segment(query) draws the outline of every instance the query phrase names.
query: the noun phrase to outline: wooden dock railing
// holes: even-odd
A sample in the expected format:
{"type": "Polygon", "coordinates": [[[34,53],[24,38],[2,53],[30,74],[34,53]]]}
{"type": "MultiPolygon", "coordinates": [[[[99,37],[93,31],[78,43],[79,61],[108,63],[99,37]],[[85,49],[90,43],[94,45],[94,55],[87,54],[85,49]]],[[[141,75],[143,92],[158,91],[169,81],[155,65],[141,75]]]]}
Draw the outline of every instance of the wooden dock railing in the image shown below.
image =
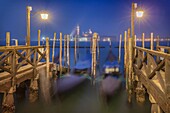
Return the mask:
{"type": "Polygon", "coordinates": [[[145,92],[147,92],[149,96],[149,99],[152,105],[151,108],[151,113],[161,113],[165,112],[166,113],[170,113],[170,53],[170,47],[157,45],[156,50],[154,50],[153,45],[153,33],[151,33],[151,48],[147,50],[144,46],[144,33],[142,36],[142,47],[135,46],[137,45],[132,46],[132,40],[130,37],[129,32],[126,38],[126,34],[125,33],[125,38],[126,44],[125,49],[129,51],[125,53],[125,60],[126,80],[126,86],[128,93],[128,98],[130,103],[131,101],[131,95],[134,91],[135,92],[137,101],[140,102],[144,102],[145,100],[145,92]],[[133,54],[132,52],[132,48],[134,52],[133,54]]]}

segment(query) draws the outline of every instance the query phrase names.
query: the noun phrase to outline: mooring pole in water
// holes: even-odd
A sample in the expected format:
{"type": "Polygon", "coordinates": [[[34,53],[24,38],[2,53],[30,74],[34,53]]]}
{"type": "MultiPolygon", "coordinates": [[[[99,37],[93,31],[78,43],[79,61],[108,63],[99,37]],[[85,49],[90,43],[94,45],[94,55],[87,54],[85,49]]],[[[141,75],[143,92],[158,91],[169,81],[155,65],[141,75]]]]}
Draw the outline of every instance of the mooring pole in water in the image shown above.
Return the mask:
{"type": "Polygon", "coordinates": [[[96,76],[96,42],[98,35],[99,34],[95,33],[93,34],[92,45],[92,67],[91,74],[94,79],[96,76]]]}
{"type": "Polygon", "coordinates": [[[70,51],[69,45],[70,37],[71,36],[67,35],[67,60],[68,70],[67,70],[69,73],[70,69],[70,52],[69,49],[70,51]]]}
{"type": "Polygon", "coordinates": [[[60,71],[60,77],[62,74],[62,33],[60,33],[60,54],[59,58],[60,66],[59,65],[60,69],[59,67],[60,71]]]}
{"type": "Polygon", "coordinates": [[[150,39],[151,37],[150,42],[150,49],[153,50],[154,49],[153,40],[153,33],[151,33],[151,35],[150,39]]]}
{"type": "MultiPolygon", "coordinates": [[[[134,41],[134,47],[136,47],[137,41],[137,36],[135,34],[134,41]]],[[[133,55],[135,58],[137,51],[136,53],[136,49],[134,49],[134,55],[133,55]]]]}
{"type": "Polygon", "coordinates": [[[68,36],[64,35],[64,66],[66,66],[67,56],[67,48],[66,50],[67,44],[67,37],[68,36]]]}
{"type": "Polygon", "coordinates": [[[119,47],[119,56],[118,61],[120,64],[121,56],[121,47],[122,35],[120,34],[119,47]]]}
{"type": "Polygon", "coordinates": [[[130,38],[130,27],[128,30],[128,49],[127,47],[128,51],[128,56],[127,54],[128,58],[126,64],[127,62],[126,71],[127,77],[126,75],[126,80],[128,87],[127,85],[128,89],[128,101],[131,102],[132,90],[132,38],[130,38]]]}
{"type": "MultiPolygon", "coordinates": [[[[6,45],[7,47],[10,46],[10,32],[6,32],[6,45]]],[[[9,64],[11,63],[10,58],[7,59],[7,60],[8,65],[9,64]]]]}
{"type": "Polygon", "coordinates": [[[6,46],[10,46],[10,32],[6,32],[6,46]]]}
{"type": "Polygon", "coordinates": [[[50,38],[46,37],[46,77],[49,78],[49,50],[50,52],[49,43],[49,39],[50,38]]]}
{"type": "Polygon", "coordinates": [[[100,58],[100,44],[99,46],[100,37],[98,35],[96,42],[97,40],[96,44],[97,42],[97,63],[99,66],[100,58]]]}
{"type": "Polygon", "coordinates": [[[56,37],[56,33],[54,33],[53,46],[52,57],[52,61],[54,64],[54,60],[55,48],[56,37]]]}
{"type": "Polygon", "coordinates": [[[76,66],[77,58],[77,36],[75,36],[74,41],[74,62],[76,66]]]}
{"type": "MultiPolygon", "coordinates": [[[[126,74],[126,69],[127,55],[127,46],[126,48],[127,44],[127,31],[125,31],[124,34],[124,70],[125,72],[124,77],[128,76],[126,74]]],[[[127,86],[128,86],[126,81],[126,91],[128,89],[127,86]]]]}
{"type": "MultiPolygon", "coordinates": [[[[38,30],[38,46],[42,45],[40,44],[40,40],[41,30],[38,30]]],[[[42,55],[38,54],[38,58],[40,58],[40,56],[42,55]]],[[[42,51],[42,48],[40,48],[39,51],[42,51]]]]}
{"type": "Polygon", "coordinates": [[[41,30],[38,30],[38,46],[40,46],[40,40],[41,30]]]}
{"type": "MultiPolygon", "coordinates": [[[[145,48],[145,35],[146,34],[142,33],[142,48],[145,48]]],[[[143,53],[142,57],[143,56],[144,59],[144,53],[143,51],[142,55],[143,53]]]]}
{"type": "Polygon", "coordinates": [[[37,73],[38,75],[37,70],[37,62],[36,64],[37,58],[37,50],[36,48],[34,52],[33,65],[34,63],[33,68],[33,76],[31,80],[30,87],[29,98],[31,102],[33,102],[38,98],[34,98],[37,97],[34,95],[38,94],[38,81],[37,80],[38,78],[37,73]]]}
{"type": "MultiPolygon", "coordinates": [[[[160,37],[158,36],[157,35],[156,46],[157,51],[162,51],[160,49],[162,48],[158,48],[159,44],[160,37]]],[[[160,58],[161,57],[157,56],[156,61],[158,64],[160,62],[160,58]]],[[[169,50],[168,51],[170,54],[169,50]]]]}

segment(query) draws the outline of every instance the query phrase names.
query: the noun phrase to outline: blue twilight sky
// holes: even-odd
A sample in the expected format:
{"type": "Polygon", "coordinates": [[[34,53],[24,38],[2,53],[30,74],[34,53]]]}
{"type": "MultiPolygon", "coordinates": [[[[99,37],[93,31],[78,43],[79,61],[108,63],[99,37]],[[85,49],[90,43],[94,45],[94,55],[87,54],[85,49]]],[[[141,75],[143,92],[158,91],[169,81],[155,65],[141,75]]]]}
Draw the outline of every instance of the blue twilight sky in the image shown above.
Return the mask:
{"type": "Polygon", "coordinates": [[[37,40],[37,30],[40,29],[42,30],[42,36],[47,36],[52,38],[54,32],[62,32],[65,34],[70,34],[76,26],[77,24],[80,25],[81,32],[86,32],[90,28],[94,31],[99,33],[99,35],[117,36],[125,31],[130,25],[130,21],[131,3],[136,2],[145,10],[145,14],[144,18],[140,19],[136,19],[135,26],[135,31],[138,37],[144,31],[148,37],[150,32],[154,32],[157,36],[158,35],[165,37],[170,37],[170,0],[0,0],[0,15],[1,13],[0,20],[0,39],[5,39],[5,33],[10,30],[11,34],[11,38],[16,38],[20,40],[25,40],[26,32],[26,5],[32,5],[33,9],[31,16],[31,40],[37,40]],[[47,10],[49,13],[50,19],[45,22],[40,20],[40,17],[37,12],[43,11],[41,10],[47,10]]]}

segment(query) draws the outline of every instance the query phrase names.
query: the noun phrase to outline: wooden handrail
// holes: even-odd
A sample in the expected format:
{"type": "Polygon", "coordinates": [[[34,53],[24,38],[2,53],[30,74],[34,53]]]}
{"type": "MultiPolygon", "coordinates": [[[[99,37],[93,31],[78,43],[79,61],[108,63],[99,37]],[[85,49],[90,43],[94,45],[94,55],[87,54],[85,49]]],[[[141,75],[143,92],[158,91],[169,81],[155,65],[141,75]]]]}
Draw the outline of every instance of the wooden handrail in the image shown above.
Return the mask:
{"type": "Polygon", "coordinates": [[[140,47],[136,47],[138,46],[134,47],[134,48],[145,52],[153,55],[165,58],[170,60],[170,54],[165,53],[153,50],[147,49],[140,47]]]}
{"type": "Polygon", "coordinates": [[[1,47],[0,48],[0,52],[6,51],[15,50],[13,49],[17,50],[30,49],[41,48],[45,48],[47,46],[3,46],[1,47]]]}

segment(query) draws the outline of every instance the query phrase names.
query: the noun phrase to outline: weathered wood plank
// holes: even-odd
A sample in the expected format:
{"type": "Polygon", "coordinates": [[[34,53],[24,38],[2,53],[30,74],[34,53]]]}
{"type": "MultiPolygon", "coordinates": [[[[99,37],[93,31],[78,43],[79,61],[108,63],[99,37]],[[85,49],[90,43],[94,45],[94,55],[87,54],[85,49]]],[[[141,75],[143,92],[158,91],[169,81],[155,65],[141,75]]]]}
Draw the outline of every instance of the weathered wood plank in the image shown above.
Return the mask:
{"type": "Polygon", "coordinates": [[[162,60],[160,64],[158,64],[158,65],[152,72],[148,77],[150,79],[151,79],[155,76],[156,72],[157,71],[158,71],[162,68],[163,68],[165,64],[165,60],[163,60],[163,62],[162,60]]]}
{"type": "Polygon", "coordinates": [[[158,104],[162,109],[164,112],[167,112],[170,106],[169,99],[167,99],[165,93],[162,92],[154,82],[150,80],[144,75],[142,71],[138,69],[138,67],[134,65],[134,68],[135,70],[138,74],[139,79],[146,88],[148,93],[150,93],[154,98],[158,104]]]}
{"type": "Polygon", "coordinates": [[[170,54],[160,52],[156,51],[143,48],[139,47],[135,47],[135,48],[150,54],[157,56],[163,57],[170,60],[170,54]]]}
{"type": "Polygon", "coordinates": [[[165,60],[165,78],[166,90],[167,96],[166,94],[167,98],[170,98],[170,60],[166,59],[165,60]]]}

